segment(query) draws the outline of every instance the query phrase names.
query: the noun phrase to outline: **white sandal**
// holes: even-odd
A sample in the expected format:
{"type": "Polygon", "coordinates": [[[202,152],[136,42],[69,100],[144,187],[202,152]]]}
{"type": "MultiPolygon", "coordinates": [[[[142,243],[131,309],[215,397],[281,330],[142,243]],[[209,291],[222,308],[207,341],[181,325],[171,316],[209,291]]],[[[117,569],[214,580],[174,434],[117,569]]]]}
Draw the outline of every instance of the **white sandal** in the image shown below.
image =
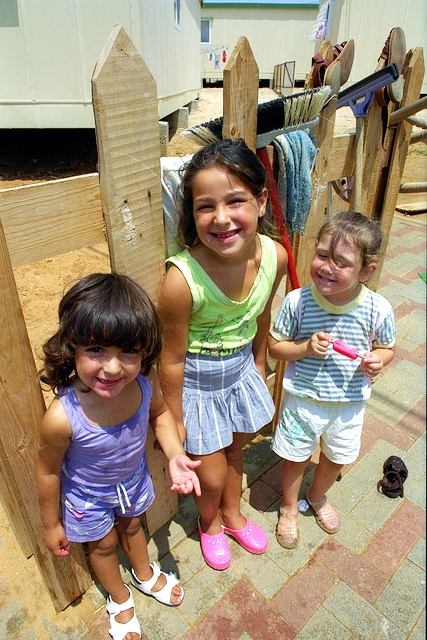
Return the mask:
{"type": "Polygon", "coordinates": [[[158,601],[169,606],[173,606],[178,606],[182,602],[184,595],[184,590],[181,584],[181,593],[180,602],[176,605],[171,602],[171,592],[174,586],[178,585],[179,581],[172,573],[168,574],[164,573],[154,561],[150,566],[153,571],[153,577],[146,581],[140,581],[137,577],[133,568],[131,570],[131,581],[132,585],[142,592],[153,597],[158,601]],[[166,577],[166,583],[164,587],[158,591],[152,591],[152,588],[156,583],[161,573],[166,577]]]}
{"type": "Polygon", "coordinates": [[[119,604],[112,600],[111,596],[108,594],[106,608],[110,616],[110,627],[109,632],[113,640],[123,640],[128,633],[137,633],[141,637],[141,630],[139,622],[136,616],[133,596],[129,586],[125,584],[126,588],[128,589],[130,594],[128,599],[123,603],[119,604]],[[126,623],[121,623],[116,620],[115,616],[121,612],[132,608],[134,609],[134,616],[126,623]]]}

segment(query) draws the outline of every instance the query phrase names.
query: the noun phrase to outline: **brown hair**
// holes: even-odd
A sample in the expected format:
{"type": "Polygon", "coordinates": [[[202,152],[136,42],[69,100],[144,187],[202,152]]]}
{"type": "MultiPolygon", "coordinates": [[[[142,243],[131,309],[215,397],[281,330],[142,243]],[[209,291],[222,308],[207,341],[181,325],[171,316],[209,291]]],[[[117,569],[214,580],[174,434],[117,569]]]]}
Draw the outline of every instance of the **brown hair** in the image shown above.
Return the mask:
{"type": "Polygon", "coordinates": [[[59,327],[56,333],[43,344],[44,366],[39,373],[39,379],[57,393],[60,386],[69,387],[75,374],[75,349],[79,346],[115,346],[127,351],[135,349],[142,352],[142,361],[141,374],[146,375],[160,354],[162,346],[162,327],[157,311],[145,291],[133,280],[127,276],[115,273],[106,274],[94,273],[83,278],[71,287],[63,297],[59,305],[59,327]]]}
{"type": "MultiPolygon", "coordinates": [[[[179,220],[178,225],[178,237],[182,245],[191,247],[199,243],[193,212],[193,188],[194,182],[199,172],[205,169],[215,167],[223,169],[238,178],[249,190],[257,198],[262,195],[263,189],[267,187],[267,173],[262,163],[257,156],[246,144],[242,138],[234,140],[225,139],[209,144],[195,153],[189,161],[180,169],[181,182],[178,205],[179,220]]],[[[277,235],[271,222],[263,216],[258,223],[259,231],[275,237],[277,235]]]]}
{"type": "Polygon", "coordinates": [[[379,225],[360,213],[356,212],[343,212],[336,215],[330,220],[323,224],[317,235],[318,242],[324,234],[332,235],[331,250],[331,257],[334,261],[334,252],[337,244],[341,239],[350,244],[356,245],[360,250],[362,261],[362,269],[373,263],[378,261],[381,255],[383,240],[383,235],[379,225]]]}

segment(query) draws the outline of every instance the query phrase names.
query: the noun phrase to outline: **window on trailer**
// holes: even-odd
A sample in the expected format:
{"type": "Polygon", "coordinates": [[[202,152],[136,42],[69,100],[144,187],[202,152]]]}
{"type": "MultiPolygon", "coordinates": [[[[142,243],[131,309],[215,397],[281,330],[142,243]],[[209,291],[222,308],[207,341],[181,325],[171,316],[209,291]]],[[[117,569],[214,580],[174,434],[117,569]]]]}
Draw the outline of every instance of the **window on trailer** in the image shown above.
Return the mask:
{"type": "Polygon", "coordinates": [[[181,0],[174,0],[174,9],[175,25],[179,27],[181,22],[181,0]]]}
{"type": "Polygon", "coordinates": [[[202,19],[201,22],[201,43],[204,44],[212,44],[211,40],[212,24],[212,20],[210,19],[202,19]]]}

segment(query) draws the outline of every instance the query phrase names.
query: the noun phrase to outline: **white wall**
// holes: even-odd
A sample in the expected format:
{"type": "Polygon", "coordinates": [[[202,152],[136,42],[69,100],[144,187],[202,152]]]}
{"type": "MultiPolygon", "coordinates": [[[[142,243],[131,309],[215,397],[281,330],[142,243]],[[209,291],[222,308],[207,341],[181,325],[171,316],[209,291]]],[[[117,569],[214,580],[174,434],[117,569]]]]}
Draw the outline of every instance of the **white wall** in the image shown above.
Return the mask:
{"type": "Polygon", "coordinates": [[[70,128],[94,126],[91,98],[91,78],[94,67],[113,27],[119,23],[129,35],[156,80],[159,103],[159,117],[163,117],[198,97],[200,86],[200,68],[193,62],[200,57],[200,0],[181,0],[181,28],[175,26],[173,0],[0,0],[0,128],[70,128]]]}
{"type": "MultiPolygon", "coordinates": [[[[355,56],[352,70],[349,80],[349,85],[364,78],[375,71],[377,61],[386,40],[392,28],[401,27],[405,34],[407,51],[419,46],[423,47],[425,65],[427,70],[427,0],[334,0],[333,17],[331,27],[331,39],[335,44],[351,38],[355,40],[355,56]]],[[[422,93],[427,93],[427,72],[425,73],[422,93]]]]}
{"type": "MultiPolygon", "coordinates": [[[[212,45],[202,45],[202,78],[222,79],[222,71],[213,70],[213,63],[206,59],[205,51],[226,49],[228,57],[240,36],[247,36],[259,68],[260,78],[272,79],[274,65],[290,60],[295,60],[295,79],[303,80],[311,68],[311,58],[319,50],[320,42],[310,42],[309,38],[318,13],[317,9],[290,9],[212,8],[202,8],[201,18],[212,18],[212,45]]],[[[406,36],[407,50],[420,46],[424,47],[424,54],[427,68],[427,0],[333,0],[333,8],[330,37],[333,44],[340,43],[351,38],[355,40],[355,59],[348,86],[374,72],[380,53],[391,29],[397,26],[402,27],[406,36]]],[[[422,92],[427,93],[426,75],[422,92]]]]}
{"type": "Polygon", "coordinates": [[[222,71],[213,70],[213,64],[204,56],[205,51],[225,48],[229,57],[239,37],[244,36],[248,39],[250,45],[259,69],[259,76],[263,79],[272,79],[275,65],[292,60],[296,61],[295,78],[304,79],[311,66],[311,59],[315,52],[316,44],[308,41],[317,15],[317,9],[254,9],[248,8],[236,9],[225,9],[207,8],[202,10],[201,18],[212,18],[212,45],[202,45],[202,78],[222,79],[222,71]]]}

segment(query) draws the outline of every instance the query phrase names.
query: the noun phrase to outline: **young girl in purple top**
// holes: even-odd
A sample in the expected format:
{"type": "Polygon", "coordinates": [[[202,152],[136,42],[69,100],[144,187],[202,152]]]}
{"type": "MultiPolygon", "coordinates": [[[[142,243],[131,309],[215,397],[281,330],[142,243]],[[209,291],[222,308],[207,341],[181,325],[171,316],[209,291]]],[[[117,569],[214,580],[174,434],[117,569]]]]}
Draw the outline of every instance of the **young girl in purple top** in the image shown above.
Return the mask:
{"type": "Polygon", "coordinates": [[[44,367],[40,377],[56,394],[42,421],[36,474],[46,545],[55,556],[68,555],[71,541],[87,543],[92,568],[108,594],[107,610],[110,615],[110,635],[116,640],[139,640],[141,633],[130,588],[122,582],[117,553],[118,541],[132,563],[131,582],[136,588],[165,604],[175,606],[181,603],[184,592],[175,576],[163,573],[155,563],[150,564],[145,536],[140,523],[140,516],[154,501],[154,491],[146,459],[146,439],[149,422],[168,460],[173,492],[200,494],[200,485],[194,470],[200,463],[186,458],[175,421],[162,396],[157,375],[152,365],[158,357],[162,346],[162,330],[157,312],[143,289],[128,277],[117,274],[93,274],[83,278],[66,293],[59,306],[59,329],[44,345],[44,367]],[[62,503],[62,522],[59,515],[60,499],[62,503]]]}

